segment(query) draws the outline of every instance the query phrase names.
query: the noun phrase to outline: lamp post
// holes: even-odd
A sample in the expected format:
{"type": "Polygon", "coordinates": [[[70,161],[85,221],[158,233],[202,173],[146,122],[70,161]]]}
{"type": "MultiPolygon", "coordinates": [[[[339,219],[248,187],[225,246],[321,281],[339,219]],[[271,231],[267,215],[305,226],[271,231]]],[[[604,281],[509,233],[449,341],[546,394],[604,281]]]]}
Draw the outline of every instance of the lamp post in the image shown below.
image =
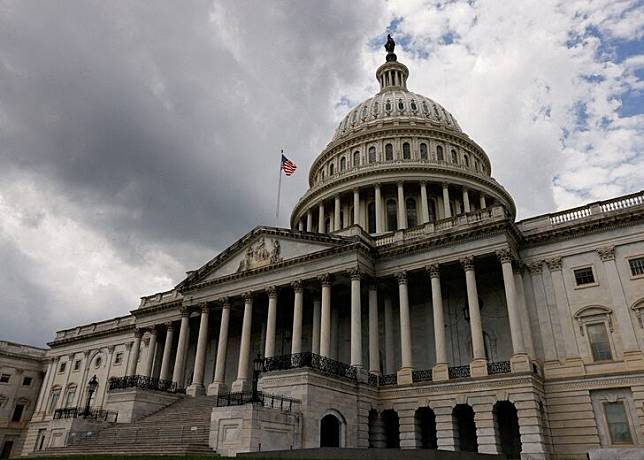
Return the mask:
{"type": "Polygon", "coordinates": [[[256,358],[253,363],[253,368],[252,391],[252,401],[254,402],[258,401],[258,381],[260,374],[263,370],[264,365],[264,361],[259,353],[258,353],[256,358]]]}
{"type": "Polygon", "coordinates": [[[90,380],[88,383],[88,395],[85,409],[83,414],[85,417],[89,416],[90,412],[90,404],[92,397],[93,394],[96,390],[98,386],[98,381],[96,377],[96,375],[94,375],[90,380]]]}

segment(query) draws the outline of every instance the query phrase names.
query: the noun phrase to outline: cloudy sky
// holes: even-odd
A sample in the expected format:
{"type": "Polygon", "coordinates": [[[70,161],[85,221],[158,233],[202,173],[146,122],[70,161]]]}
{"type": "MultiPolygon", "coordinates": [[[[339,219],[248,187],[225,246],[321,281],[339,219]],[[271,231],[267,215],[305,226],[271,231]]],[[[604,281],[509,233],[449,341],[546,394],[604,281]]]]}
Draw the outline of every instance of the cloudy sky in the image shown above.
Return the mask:
{"type": "Polygon", "coordinates": [[[337,122],[349,108],[376,92],[375,69],[384,60],[383,35],[390,30],[398,42],[397,55],[410,69],[409,87],[442,103],[491,157],[494,175],[514,196],[521,218],[644,189],[644,5],[640,0],[430,1],[421,0],[361,1],[79,1],[0,0],[0,338],[41,345],[52,338],[55,330],[125,314],[138,305],[139,297],[173,287],[186,271],[197,267],[258,224],[273,225],[280,148],[300,167],[296,175],[283,181],[281,225],[287,225],[291,207],[306,188],[307,168],[330,139],[337,122]]]}

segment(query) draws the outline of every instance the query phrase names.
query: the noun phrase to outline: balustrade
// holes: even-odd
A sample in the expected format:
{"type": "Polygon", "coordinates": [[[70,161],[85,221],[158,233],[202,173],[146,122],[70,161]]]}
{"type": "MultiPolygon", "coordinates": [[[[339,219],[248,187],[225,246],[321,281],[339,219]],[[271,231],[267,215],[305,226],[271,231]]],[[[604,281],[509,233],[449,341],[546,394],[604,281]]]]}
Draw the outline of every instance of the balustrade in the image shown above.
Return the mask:
{"type": "Polygon", "coordinates": [[[186,390],[178,388],[177,383],[171,380],[163,380],[158,378],[148,377],[140,375],[132,375],[134,376],[116,377],[110,378],[108,385],[108,391],[111,391],[135,388],[147,390],[161,391],[171,393],[182,393],[186,390]]]}

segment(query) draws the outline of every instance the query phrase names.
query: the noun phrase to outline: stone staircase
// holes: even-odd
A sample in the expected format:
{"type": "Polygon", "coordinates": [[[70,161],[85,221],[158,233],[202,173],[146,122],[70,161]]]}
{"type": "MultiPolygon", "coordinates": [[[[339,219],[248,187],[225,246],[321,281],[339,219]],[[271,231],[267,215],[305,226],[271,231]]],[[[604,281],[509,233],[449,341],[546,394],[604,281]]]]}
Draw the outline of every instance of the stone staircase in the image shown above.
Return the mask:
{"type": "Polygon", "coordinates": [[[51,448],[41,451],[43,455],[96,454],[155,454],[159,455],[208,454],[216,455],[208,445],[211,412],[216,403],[216,397],[203,396],[194,398],[183,398],[157,412],[130,424],[114,424],[110,427],[96,432],[77,433],[75,438],[69,441],[65,448],[51,448]]]}

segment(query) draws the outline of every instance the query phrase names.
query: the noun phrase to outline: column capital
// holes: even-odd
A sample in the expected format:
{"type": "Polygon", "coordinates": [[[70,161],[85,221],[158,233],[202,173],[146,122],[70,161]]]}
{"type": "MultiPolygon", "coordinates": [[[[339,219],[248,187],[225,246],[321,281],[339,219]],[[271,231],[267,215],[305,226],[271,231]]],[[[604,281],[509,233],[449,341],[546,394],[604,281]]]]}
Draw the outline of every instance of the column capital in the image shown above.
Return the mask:
{"type": "Polygon", "coordinates": [[[527,266],[525,262],[523,260],[519,259],[514,259],[512,263],[513,271],[517,273],[521,274],[526,270],[527,266]]]}
{"type": "Polygon", "coordinates": [[[294,291],[294,292],[299,293],[303,292],[303,288],[302,281],[300,280],[293,280],[295,281],[291,282],[291,286],[294,291]]]}
{"type": "Polygon", "coordinates": [[[206,302],[204,302],[200,304],[199,307],[201,313],[208,313],[210,309],[210,307],[208,303],[206,302]]]}
{"type": "Polygon", "coordinates": [[[358,188],[353,188],[352,191],[354,193],[359,193],[360,191],[360,189],[358,188]]]}
{"type": "Polygon", "coordinates": [[[364,275],[360,270],[358,267],[347,270],[347,272],[351,280],[360,280],[364,275]]]}
{"type": "Polygon", "coordinates": [[[546,266],[547,264],[549,270],[552,271],[561,271],[562,267],[562,257],[554,257],[545,260],[546,266]]]}
{"type": "Polygon", "coordinates": [[[497,258],[501,264],[506,263],[512,263],[512,262],[514,258],[512,252],[509,248],[502,248],[504,249],[500,249],[495,252],[497,258]]]}
{"type": "Polygon", "coordinates": [[[113,353],[115,349],[115,345],[110,345],[107,347],[108,353],[112,354],[113,353]]]}
{"type": "Polygon", "coordinates": [[[324,273],[326,274],[319,275],[318,278],[318,279],[322,285],[323,286],[331,286],[332,280],[332,275],[328,273],[324,273]]]}
{"type": "Polygon", "coordinates": [[[147,328],[147,332],[148,331],[150,335],[157,335],[158,331],[157,325],[152,325],[147,328]]]}
{"type": "Polygon", "coordinates": [[[129,351],[132,347],[133,342],[129,342],[125,343],[125,345],[126,351],[129,351]]]}
{"type": "Polygon", "coordinates": [[[190,316],[190,314],[191,310],[189,306],[185,305],[182,305],[179,309],[180,313],[182,317],[186,317],[190,316]]]}
{"type": "Polygon", "coordinates": [[[227,297],[224,297],[217,299],[217,303],[218,303],[221,305],[222,309],[230,309],[230,305],[231,306],[229,297],[225,296],[227,297]]]}
{"type": "Polygon", "coordinates": [[[475,266],[474,261],[474,256],[468,256],[461,258],[460,261],[459,261],[465,271],[474,270],[475,266]]]}
{"type": "Polygon", "coordinates": [[[143,329],[139,327],[135,327],[134,332],[135,339],[136,338],[141,338],[143,335],[144,331],[143,329]]]}
{"type": "Polygon", "coordinates": [[[269,298],[277,298],[278,294],[278,288],[275,286],[270,286],[266,288],[266,292],[269,298]]]}
{"type": "Polygon", "coordinates": [[[399,188],[400,187],[404,186],[404,181],[397,181],[396,184],[399,188]]]}
{"type": "Polygon", "coordinates": [[[444,189],[449,187],[449,183],[445,182],[442,182],[441,185],[443,189],[444,187],[444,189]]]}
{"type": "Polygon", "coordinates": [[[422,186],[426,186],[428,182],[429,181],[424,180],[420,180],[422,181],[419,181],[419,184],[422,186]]]}
{"type": "Polygon", "coordinates": [[[604,246],[606,247],[597,248],[596,251],[603,262],[609,261],[615,259],[615,246],[604,246]]]}
{"type": "Polygon", "coordinates": [[[253,292],[251,291],[247,291],[242,294],[242,297],[245,303],[248,303],[253,301],[253,292]]]}
{"type": "Polygon", "coordinates": [[[430,278],[440,278],[440,268],[439,264],[431,264],[425,267],[427,272],[430,276],[430,278]]]}
{"type": "Polygon", "coordinates": [[[382,184],[379,182],[377,182],[373,184],[374,188],[380,189],[382,184]]]}
{"type": "Polygon", "coordinates": [[[542,260],[538,260],[538,261],[527,262],[527,267],[528,271],[532,274],[538,274],[542,272],[542,268],[544,261],[542,260]]]}
{"type": "Polygon", "coordinates": [[[399,271],[401,272],[397,272],[394,276],[395,276],[397,280],[399,285],[406,285],[407,283],[407,272],[405,271],[399,271]]]}
{"type": "Polygon", "coordinates": [[[169,322],[164,323],[164,325],[166,329],[166,331],[170,331],[174,329],[174,323],[171,321],[167,321],[169,322]]]}

